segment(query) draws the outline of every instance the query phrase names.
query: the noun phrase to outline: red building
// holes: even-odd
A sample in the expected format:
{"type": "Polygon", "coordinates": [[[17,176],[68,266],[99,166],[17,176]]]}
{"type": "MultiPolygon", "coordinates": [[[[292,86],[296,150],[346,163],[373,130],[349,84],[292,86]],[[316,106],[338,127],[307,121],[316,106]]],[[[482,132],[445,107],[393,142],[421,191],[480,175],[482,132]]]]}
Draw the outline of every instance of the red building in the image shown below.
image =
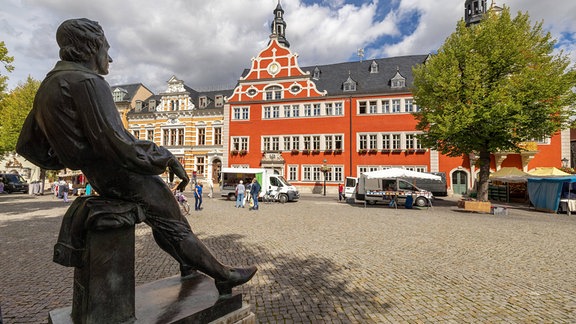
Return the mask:
{"type": "MultiPolygon", "coordinates": [[[[224,165],[235,167],[258,167],[274,169],[304,192],[321,192],[325,178],[331,192],[336,192],[337,183],[343,183],[345,176],[358,176],[360,173],[394,166],[425,172],[445,172],[450,193],[466,193],[474,186],[473,179],[478,170],[474,167],[475,159],[474,155],[452,158],[421,146],[415,129],[416,121],[412,113],[418,110],[410,90],[413,66],[424,63],[429,55],[417,55],[304,67],[299,66],[296,54],[291,51],[285,33],[284,12],[279,3],[274,12],[270,42],[252,61],[249,69],[245,71],[224,107],[225,145],[224,165]]],[[[503,152],[494,155],[492,165],[495,170],[503,166],[514,166],[527,171],[538,166],[561,166],[562,157],[569,157],[569,132],[564,132],[538,142],[527,143],[526,151],[522,154],[503,152]]]]}

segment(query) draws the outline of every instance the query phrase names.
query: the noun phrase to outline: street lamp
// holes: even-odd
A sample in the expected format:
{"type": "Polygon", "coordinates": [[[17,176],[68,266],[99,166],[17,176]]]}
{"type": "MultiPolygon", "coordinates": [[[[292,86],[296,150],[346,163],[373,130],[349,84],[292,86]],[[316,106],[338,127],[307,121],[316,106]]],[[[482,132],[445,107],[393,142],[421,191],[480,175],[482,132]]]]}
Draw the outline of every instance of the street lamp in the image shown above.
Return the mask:
{"type": "Polygon", "coordinates": [[[323,172],[324,176],[323,194],[325,197],[326,195],[326,184],[327,172],[330,172],[331,170],[331,169],[327,164],[326,165],[327,161],[325,158],[323,161],[323,164],[321,168],[321,172],[323,172]]]}
{"type": "Polygon", "coordinates": [[[562,162],[562,166],[565,168],[569,167],[568,166],[568,164],[569,160],[565,157],[560,161],[562,162]]]}

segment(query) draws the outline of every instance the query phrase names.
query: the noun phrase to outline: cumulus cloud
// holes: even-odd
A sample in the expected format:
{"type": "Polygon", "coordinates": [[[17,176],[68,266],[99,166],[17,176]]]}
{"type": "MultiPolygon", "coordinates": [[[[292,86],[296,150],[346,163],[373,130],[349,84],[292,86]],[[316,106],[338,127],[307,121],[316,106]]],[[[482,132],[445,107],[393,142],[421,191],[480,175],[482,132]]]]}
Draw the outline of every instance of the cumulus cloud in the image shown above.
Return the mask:
{"type": "MultiPolygon", "coordinates": [[[[85,17],[101,22],[112,47],[110,53],[114,60],[107,79],[111,84],[134,83],[141,82],[156,92],[163,91],[169,78],[174,74],[192,87],[199,89],[232,88],[244,69],[250,66],[250,59],[259,53],[267,43],[272,19],[278,0],[211,0],[168,0],[159,2],[154,0],[106,0],[84,1],[58,0],[4,0],[0,18],[1,40],[6,42],[10,55],[15,57],[15,71],[9,75],[11,88],[28,76],[41,80],[58,58],[58,50],[54,38],[56,28],[64,19],[85,17]]],[[[374,1],[344,0],[282,0],[281,4],[285,11],[286,35],[293,51],[299,54],[299,64],[307,65],[336,63],[359,58],[355,56],[357,48],[365,48],[366,58],[430,53],[435,51],[454,30],[457,22],[464,14],[464,0],[448,0],[440,2],[415,0],[374,1]]],[[[544,28],[559,40],[559,48],[569,51],[574,62],[576,23],[572,17],[576,7],[572,0],[557,0],[554,6],[538,1],[511,0],[506,3],[513,11],[528,11],[534,22],[544,20],[544,28]]]]}

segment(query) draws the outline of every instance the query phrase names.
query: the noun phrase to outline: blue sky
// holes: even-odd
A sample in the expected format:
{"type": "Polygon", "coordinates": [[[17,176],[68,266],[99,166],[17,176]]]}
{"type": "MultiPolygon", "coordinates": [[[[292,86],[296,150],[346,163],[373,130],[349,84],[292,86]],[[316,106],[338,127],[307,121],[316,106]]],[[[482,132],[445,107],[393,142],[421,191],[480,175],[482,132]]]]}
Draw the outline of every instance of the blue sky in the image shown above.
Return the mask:
{"type": "MultiPolygon", "coordinates": [[[[0,40],[5,42],[10,54],[15,57],[15,71],[9,74],[9,89],[24,81],[30,75],[40,81],[59,58],[54,36],[56,28],[64,19],[84,17],[100,22],[108,37],[114,62],[107,77],[110,84],[142,83],[157,93],[165,90],[167,80],[174,74],[194,89],[205,90],[233,87],[244,69],[250,66],[250,60],[267,44],[273,12],[279,0],[165,0],[160,2],[155,0],[3,0],[0,10],[0,40]]],[[[340,0],[281,0],[287,25],[286,36],[293,52],[298,53],[300,66],[336,63],[358,59],[357,48],[364,48],[364,59],[404,55],[426,54],[436,51],[453,31],[464,12],[464,0],[433,1],[429,0],[352,1],[340,0]]],[[[508,5],[513,12],[528,12],[533,23],[543,20],[545,30],[550,31],[561,49],[576,63],[576,0],[511,0],[504,2],[496,1],[497,6],[508,5]]]]}

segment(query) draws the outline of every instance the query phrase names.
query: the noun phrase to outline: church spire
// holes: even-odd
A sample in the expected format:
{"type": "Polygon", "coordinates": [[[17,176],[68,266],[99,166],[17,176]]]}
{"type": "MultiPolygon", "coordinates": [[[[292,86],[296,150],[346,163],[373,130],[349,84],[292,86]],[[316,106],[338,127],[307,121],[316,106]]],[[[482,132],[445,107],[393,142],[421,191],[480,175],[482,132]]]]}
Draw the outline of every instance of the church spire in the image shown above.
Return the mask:
{"type": "Polygon", "coordinates": [[[289,49],[290,43],[286,40],[285,35],[286,24],[283,18],[284,11],[280,4],[280,0],[278,0],[278,4],[274,11],[274,19],[271,25],[271,37],[277,37],[279,43],[283,45],[289,49]]]}

